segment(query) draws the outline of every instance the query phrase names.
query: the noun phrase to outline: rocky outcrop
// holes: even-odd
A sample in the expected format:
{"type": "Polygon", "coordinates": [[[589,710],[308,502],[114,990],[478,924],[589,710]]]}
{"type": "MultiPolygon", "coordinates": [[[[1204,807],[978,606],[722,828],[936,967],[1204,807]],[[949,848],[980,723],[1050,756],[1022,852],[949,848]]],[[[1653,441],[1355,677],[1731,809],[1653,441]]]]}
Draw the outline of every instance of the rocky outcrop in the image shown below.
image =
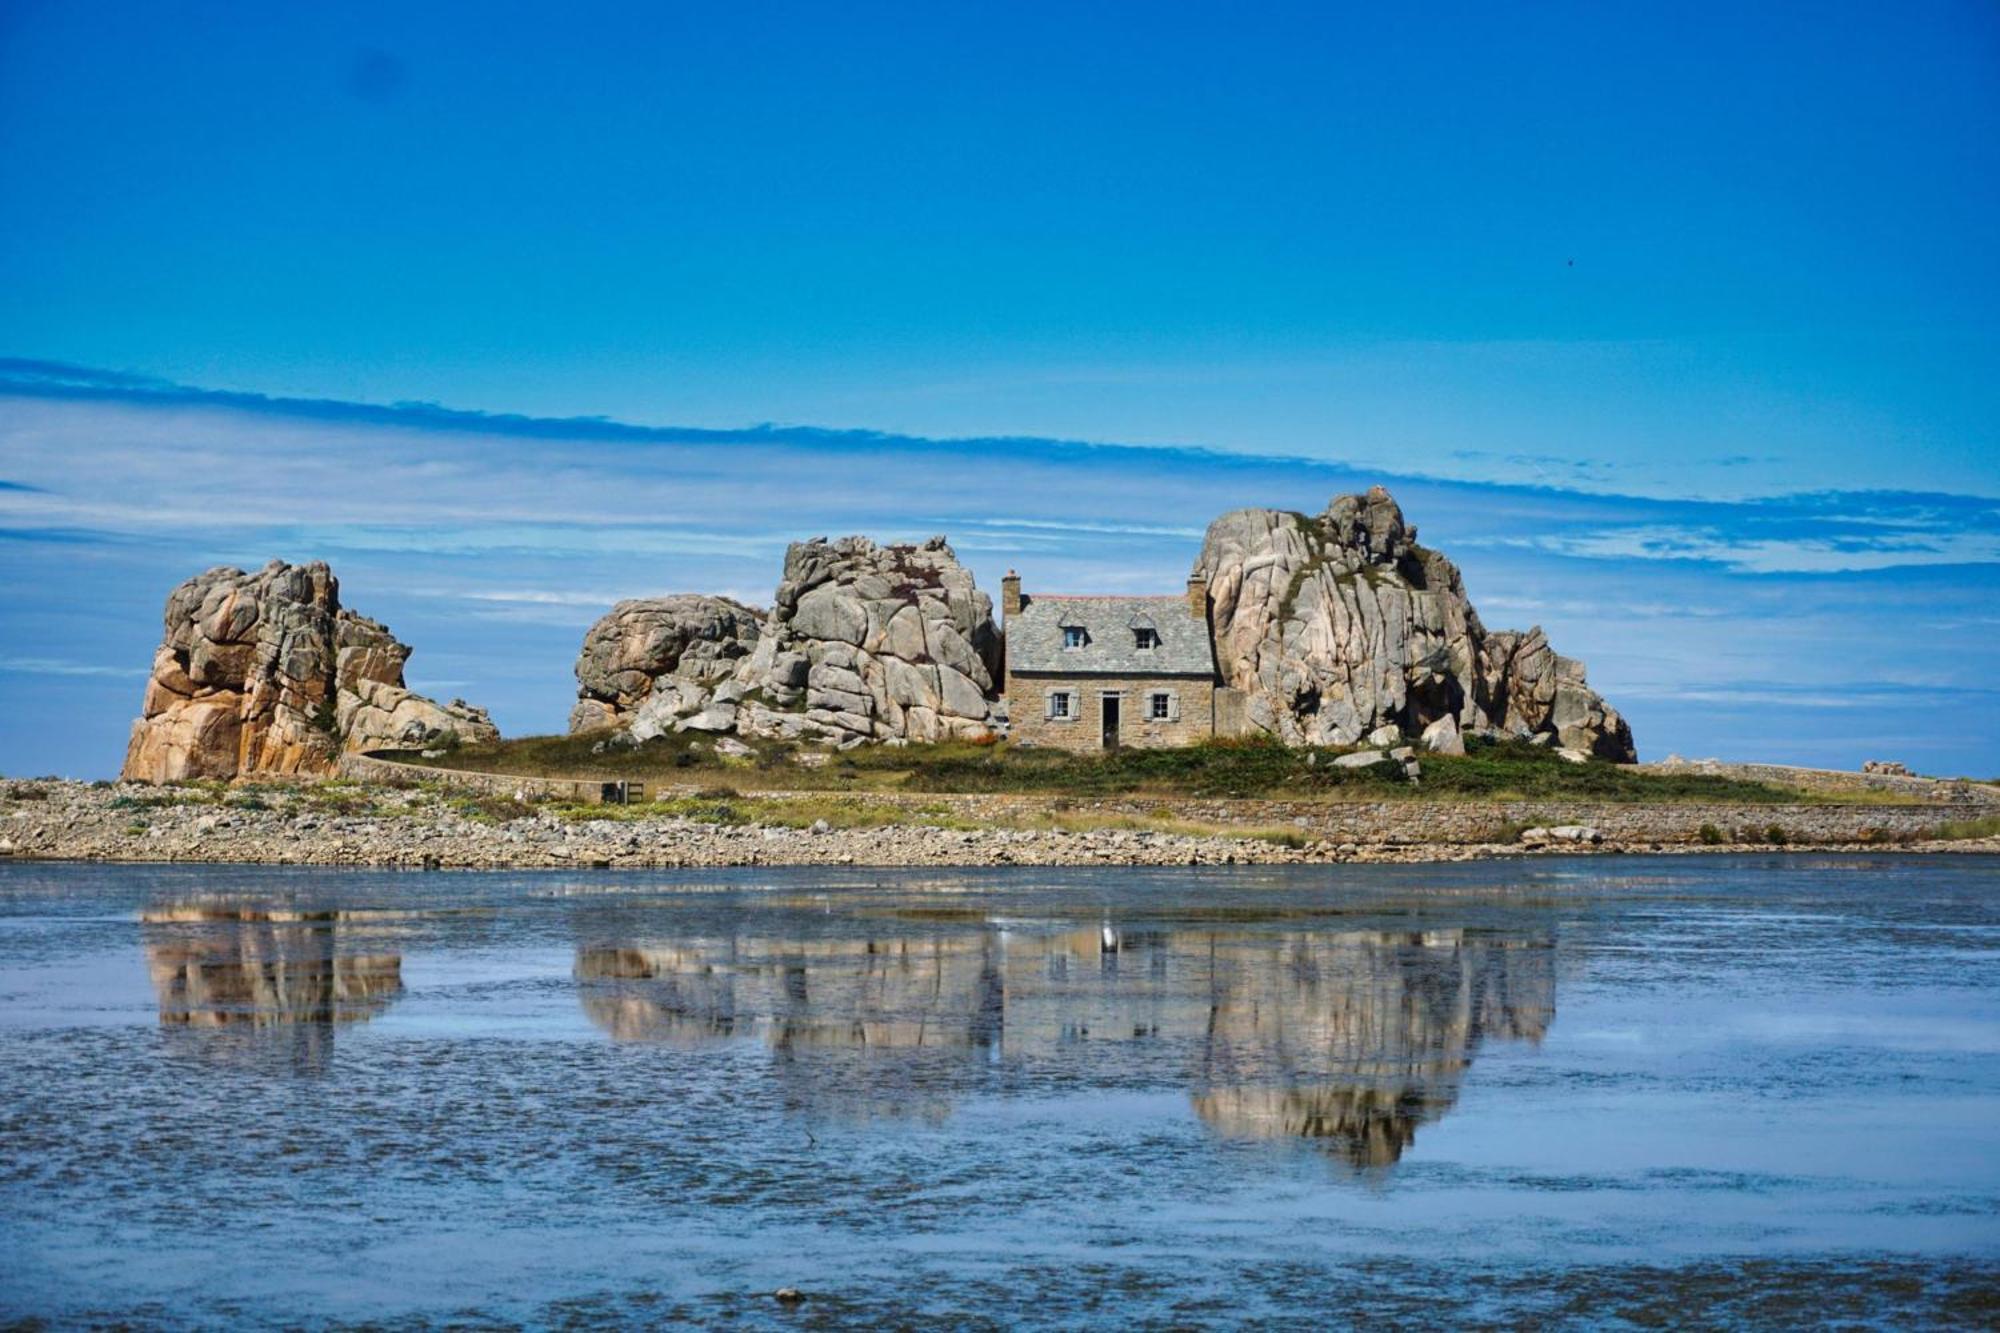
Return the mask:
{"type": "Polygon", "coordinates": [[[917,545],[877,545],[864,537],[796,542],[787,550],[783,578],[755,650],[735,678],[748,692],[736,721],[744,734],[848,745],[870,740],[930,741],[989,735],[995,726],[1001,643],[990,604],[942,536],[917,545]]]}
{"type": "Polygon", "coordinates": [[[729,599],[688,594],[621,603],[588,631],[576,668],[580,698],[571,716],[571,732],[605,729],[638,742],[671,732],[729,733],[840,746],[871,741],[929,741],[989,734],[995,728],[1001,645],[990,602],[941,536],[918,545],[878,545],[864,537],[796,542],[789,549],[772,610],[763,616],[729,599]]]}
{"type": "Polygon", "coordinates": [[[381,623],[343,608],[336,617],[335,722],[343,750],[355,754],[380,749],[422,749],[454,736],[459,742],[497,741],[499,734],[486,711],[456,698],[443,705],[407,690],[402,669],[413,649],[399,641],[381,623]]]}
{"type": "Polygon", "coordinates": [[[1552,735],[1560,748],[1623,762],[1636,762],[1636,752],[1628,724],[1604,699],[1589,688],[1583,662],[1556,654],[1538,626],[1525,633],[1498,630],[1487,635],[1481,657],[1485,693],[1484,704],[1491,725],[1508,734],[1538,738],[1552,735]]]}
{"type": "MultiPolygon", "coordinates": [[[[712,707],[717,689],[730,685],[740,664],[756,649],[763,613],[726,598],[694,594],[622,601],[588,630],[575,668],[579,697],[569,719],[572,733],[612,728],[633,730],[639,740],[671,730],[712,707]]],[[[740,691],[724,690],[733,697],[722,701],[732,706],[740,691]]]]}
{"type": "Polygon", "coordinates": [[[1207,582],[1211,628],[1222,682],[1244,693],[1248,720],[1292,744],[1348,746],[1379,736],[1422,737],[1435,752],[1454,752],[1467,734],[1516,735],[1626,763],[1637,759],[1628,725],[1586,682],[1582,663],[1556,655],[1540,631],[1488,633],[1468,600],[1458,568],[1439,552],[1422,547],[1390,494],[1377,486],[1365,495],[1337,496],[1320,516],[1250,508],[1232,511],[1210,524],[1194,573],[1207,582]]]}
{"type": "Polygon", "coordinates": [[[469,742],[499,738],[487,714],[456,699],[444,706],[407,690],[402,669],[411,651],[379,623],[340,608],[337,580],[322,561],[294,566],[275,560],[254,574],[221,566],[187,580],[168,595],[164,633],[129,744],[122,776],[152,782],[258,774],[321,774],[334,772],[340,753],[386,748],[422,748],[452,736],[469,742]]]}

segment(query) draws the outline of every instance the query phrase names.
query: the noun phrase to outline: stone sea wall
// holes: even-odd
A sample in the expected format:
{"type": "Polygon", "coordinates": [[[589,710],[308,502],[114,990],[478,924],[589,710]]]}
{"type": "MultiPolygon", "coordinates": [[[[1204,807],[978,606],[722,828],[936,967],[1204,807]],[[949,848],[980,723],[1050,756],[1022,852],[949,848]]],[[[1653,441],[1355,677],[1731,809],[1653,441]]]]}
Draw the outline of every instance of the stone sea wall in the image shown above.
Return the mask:
{"type": "Polygon", "coordinates": [[[1690,774],[1725,777],[1760,782],[1838,796],[1860,790],[1877,791],[1927,801],[1971,805],[2000,806],[2000,789],[1985,783],[1951,781],[1908,775],[1816,769],[1765,763],[1671,759],[1662,762],[1636,765],[1638,771],[1684,776],[1690,774]]]}
{"type": "Polygon", "coordinates": [[[392,784],[432,780],[457,790],[483,794],[512,796],[518,793],[526,797],[571,802],[593,803],[601,799],[604,779],[560,779],[499,775],[409,763],[360,754],[350,754],[339,757],[339,776],[357,781],[392,784]]]}

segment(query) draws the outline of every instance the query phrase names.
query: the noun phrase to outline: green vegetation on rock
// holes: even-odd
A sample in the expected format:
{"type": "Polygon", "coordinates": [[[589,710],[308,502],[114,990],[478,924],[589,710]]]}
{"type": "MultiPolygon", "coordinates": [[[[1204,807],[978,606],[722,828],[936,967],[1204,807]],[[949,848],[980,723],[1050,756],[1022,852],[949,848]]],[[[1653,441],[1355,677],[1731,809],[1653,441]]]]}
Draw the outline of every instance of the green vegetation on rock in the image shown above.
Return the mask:
{"type": "Polygon", "coordinates": [[[717,754],[708,739],[679,733],[635,746],[602,746],[603,735],[537,737],[461,748],[436,760],[399,756],[414,763],[521,776],[694,785],[718,776],[739,787],[761,789],[1033,794],[1090,797],[1148,794],[1218,798],[1316,799],[1567,799],[1616,802],[1705,801],[1724,803],[1779,803],[1801,800],[1801,793],[1770,784],[1708,775],[1645,772],[1606,762],[1572,763],[1544,748],[1511,742],[1471,743],[1465,756],[1422,755],[1422,784],[1411,787],[1392,764],[1347,769],[1330,763],[1343,750],[1290,748],[1268,738],[1219,740],[1182,748],[1121,750],[1088,754],[970,743],[860,747],[833,754],[774,741],[747,741],[748,754],[733,759],[717,754]]]}

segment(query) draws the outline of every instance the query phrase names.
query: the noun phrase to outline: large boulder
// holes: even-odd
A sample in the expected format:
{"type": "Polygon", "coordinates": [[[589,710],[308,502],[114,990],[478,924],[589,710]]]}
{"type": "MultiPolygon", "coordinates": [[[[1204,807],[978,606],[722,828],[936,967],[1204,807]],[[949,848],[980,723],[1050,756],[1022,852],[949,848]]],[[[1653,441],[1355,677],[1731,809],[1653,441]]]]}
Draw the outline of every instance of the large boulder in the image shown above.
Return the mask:
{"type": "Polygon", "coordinates": [[[1623,763],[1637,759],[1628,725],[1586,685],[1582,663],[1555,655],[1540,631],[1487,633],[1466,595],[1458,568],[1440,553],[1423,547],[1386,490],[1376,487],[1365,495],[1337,496],[1320,516],[1259,509],[1233,510],[1210,524],[1194,572],[1207,582],[1211,628],[1222,683],[1243,692],[1249,721],[1292,744],[1351,746],[1388,728],[1403,736],[1445,738],[1439,721],[1450,718],[1459,733],[1502,733],[1549,740],[1623,763]]]}
{"type": "Polygon", "coordinates": [[[677,731],[743,735],[833,745],[900,739],[927,741],[988,734],[994,729],[1001,646],[990,603],[941,536],[918,545],[879,545],[858,535],[834,541],[819,538],[790,545],[772,609],[763,615],[726,598],[689,594],[622,602],[588,631],[577,663],[578,699],[569,721],[572,733],[610,729],[640,741],[677,731]]]}
{"type": "Polygon", "coordinates": [[[1493,725],[1507,733],[1532,737],[1551,736],[1559,747],[1621,762],[1636,762],[1636,752],[1629,725],[1606,701],[1588,686],[1583,662],[1556,654],[1538,626],[1525,633],[1498,630],[1488,634],[1482,647],[1483,706],[1493,725]]]}
{"type": "Polygon", "coordinates": [[[234,777],[240,774],[325,774],[335,770],[341,752],[499,738],[486,714],[459,701],[443,707],[406,689],[402,668],[411,651],[379,623],[340,608],[335,576],[322,561],[296,566],[274,560],[255,574],[220,566],[183,582],[167,598],[164,638],[155,656],[140,719],[134,725],[122,774],[128,779],[152,781],[234,777]]]}
{"type": "Polygon", "coordinates": [[[716,687],[732,680],[741,661],[755,651],[763,613],[726,598],[695,594],[622,601],[588,629],[575,668],[579,696],[569,719],[572,733],[613,728],[631,728],[642,709],[649,715],[639,728],[656,734],[676,718],[693,715],[707,708],[716,687]]]}
{"type": "Polygon", "coordinates": [[[395,638],[384,624],[342,608],[336,618],[336,725],[345,751],[357,753],[380,749],[421,749],[453,738],[470,743],[498,740],[499,734],[486,711],[456,698],[443,705],[407,689],[402,668],[413,650],[395,638]]]}
{"type": "Polygon", "coordinates": [[[735,679],[746,690],[735,724],[744,734],[845,744],[894,739],[925,741],[984,736],[995,730],[1001,643],[990,603],[942,536],[917,545],[879,545],[861,536],[831,541],[821,538],[790,545],[774,605],[752,655],[740,666],[735,679]]]}

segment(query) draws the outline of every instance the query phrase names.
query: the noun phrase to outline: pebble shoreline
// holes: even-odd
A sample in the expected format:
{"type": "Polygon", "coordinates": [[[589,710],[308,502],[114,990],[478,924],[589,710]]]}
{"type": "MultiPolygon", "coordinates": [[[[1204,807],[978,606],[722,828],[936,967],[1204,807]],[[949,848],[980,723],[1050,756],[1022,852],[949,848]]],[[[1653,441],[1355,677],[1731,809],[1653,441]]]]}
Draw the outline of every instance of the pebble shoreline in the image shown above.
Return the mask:
{"type": "MultiPolygon", "coordinates": [[[[874,866],[1282,865],[1332,863],[1433,863],[1558,853],[1837,852],[1997,852],[2000,838],[1892,843],[1797,841],[1781,846],[1703,845],[1680,841],[1607,837],[1592,827],[1567,828],[1531,842],[1338,841],[1301,835],[1296,847],[1264,837],[1116,829],[1071,832],[1045,829],[936,827],[916,821],[864,828],[795,827],[761,824],[720,825],[679,818],[577,820],[539,811],[499,822],[465,816],[441,792],[370,789],[366,795],[390,813],[340,814],[316,808],[311,784],[244,802],[143,805],[162,791],[142,784],[0,781],[0,855],[19,859],[305,865],[447,869],[596,868],[703,868],[804,865],[874,866]]],[[[1088,812],[1096,802],[1070,804],[1088,812]]]]}

